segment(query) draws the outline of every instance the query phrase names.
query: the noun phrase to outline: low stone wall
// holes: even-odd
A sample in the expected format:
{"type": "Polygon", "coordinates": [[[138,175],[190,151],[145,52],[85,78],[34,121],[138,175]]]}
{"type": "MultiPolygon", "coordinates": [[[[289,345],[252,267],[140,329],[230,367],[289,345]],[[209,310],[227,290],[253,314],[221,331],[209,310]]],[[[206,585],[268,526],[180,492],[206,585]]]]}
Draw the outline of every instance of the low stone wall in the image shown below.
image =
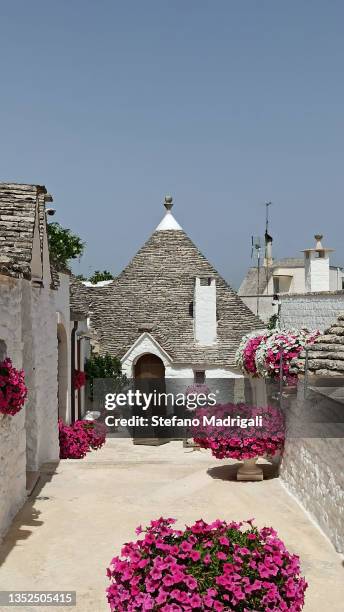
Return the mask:
{"type": "Polygon", "coordinates": [[[335,292],[328,292],[280,295],[281,307],[280,312],[281,328],[300,328],[305,327],[309,329],[318,329],[322,332],[333,323],[341,312],[344,312],[344,291],[339,291],[335,292]]]}
{"type": "Polygon", "coordinates": [[[338,552],[344,553],[344,447],[342,438],[327,437],[329,433],[339,427],[335,422],[338,418],[338,413],[344,412],[344,406],[337,402],[333,402],[329,397],[322,396],[312,387],[304,398],[303,383],[299,383],[298,395],[289,403],[288,411],[292,411],[295,422],[315,406],[323,413],[334,410],[336,416],[333,423],[303,423],[300,427],[300,434],[294,433],[287,435],[286,444],[282,462],[280,475],[286,486],[295,496],[312,516],[331,541],[338,552]],[[300,437],[308,430],[314,434],[317,428],[319,437],[300,437]]]}

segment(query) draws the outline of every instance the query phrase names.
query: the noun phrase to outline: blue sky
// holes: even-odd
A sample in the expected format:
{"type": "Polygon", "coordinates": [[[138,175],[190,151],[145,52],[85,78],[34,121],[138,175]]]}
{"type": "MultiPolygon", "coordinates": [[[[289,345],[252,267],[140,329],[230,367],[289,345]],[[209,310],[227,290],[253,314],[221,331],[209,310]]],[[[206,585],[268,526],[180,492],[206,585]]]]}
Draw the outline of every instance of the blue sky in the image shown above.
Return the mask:
{"type": "Polygon", "coordinates": [[[162,200],[166,192],[175,198],[174,214],[181,225],[226,278],[236,287],[250,264],[250,236],[264,232],[264,201],[272,199],[271,220],[275,256],[297,256],[300,250],[313,245],[313,233],[323,232],[326,245],[335,248],[332,263],[344,264],[343,239],[343,159],[344,139],[343,108],[344,3],[336,0],[304,0],[284,2],[277,0],[79,0],[67,1],[14,0],[0,3],[1,32],[0,43],[1,81],[0,112],[0,180],[43,183],[54,196],[57,213],[55,219],[78,233],[87,243],[86,255],[73,269],[86,274],[98,268],[119,272],[154,229],[163,214],[162,200]]]}

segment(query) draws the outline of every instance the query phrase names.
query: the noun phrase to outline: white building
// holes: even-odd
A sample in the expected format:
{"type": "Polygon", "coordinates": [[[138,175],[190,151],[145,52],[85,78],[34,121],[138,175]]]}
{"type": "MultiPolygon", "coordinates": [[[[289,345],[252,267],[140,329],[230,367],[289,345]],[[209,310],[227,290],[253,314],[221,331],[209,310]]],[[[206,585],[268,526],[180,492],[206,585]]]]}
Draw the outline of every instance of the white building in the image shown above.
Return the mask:
{"type": "MultiPolygon", "coordinates": [[[[243,300],[252,311],[260,316],[264,321],[268,321],[271,315],[277,313],[277,300],[273,298],[278,295],[281,300],[287,298],[292,299],[297,296],[318,292],[341,292],[344,288],[344,268],[330,265],[330,254],[333,250],[322,246],[322,235],[315,236],[316,243],[314,248],[304,249],[304,258],[287,258],[274,261],[269,250],[269,257],[264,259],[264,265],[259,268],[251,267],[240,286],[238,293],[243,300]]],[[[271,242],[268,248],[271,249],[271,242]]]]}
{"type": "Polygon", "coordinates": [[[44,462],[57,462],[59,458],[58,425],[58,414],[67,421],[78,415],[74,404],[82,401],[76,392],[72,393],[72,345],[76,356],[77,346],[70,331],[76,327],[72,317],[83,318],[77,329],[85,329],[85,315],[74,313],[71,318],[69,299],[69,274],[57,274],[50,268],[45,205],[53,200],[44,186],[0,183],[0,361],[9,356],[16,368],[24,369],[28,398],[22,410],[14,416],[0,414],[0,539],[37,481],[44,462]]]}

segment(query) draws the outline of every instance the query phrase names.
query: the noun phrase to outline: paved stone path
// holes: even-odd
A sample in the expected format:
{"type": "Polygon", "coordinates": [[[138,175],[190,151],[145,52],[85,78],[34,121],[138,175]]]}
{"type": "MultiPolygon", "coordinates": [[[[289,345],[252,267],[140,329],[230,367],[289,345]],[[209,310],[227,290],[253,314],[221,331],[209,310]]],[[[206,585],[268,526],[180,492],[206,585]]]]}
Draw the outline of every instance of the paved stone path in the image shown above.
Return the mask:
{"type": "MultiPolygon", "coordinates": [[[[207,451],[195,452],[182,448],[181,442],[174,442],[158,447],[133,446],[130,440],[110,439],[103,449],[79,461],[63,461],[57,466],[46,465],[39,485],[14,522],[0,550],[0,590],[77,590],[77,608],[27,607],[27,612],[50,610],[88,612],[106,612],[108,608],[104,592],[107,585],[105,570],[113,555],[119,552],[122,544],[133,537],[135,527],[162,515],[176,517],[181,525],[201,518],[211,521],[216,518],[235,520],[255,517],[259,527],[272,524],[288,547],[301,556],[303,571],[310,585],[306,597],[305,612],[342,612],[344,608],[344,572],[343,561],[308,516],[288,493],[277,478],[255,483],[239,483],[234,480],[235,466],[214,460],[207,451]]],[[[25,608],[0,608],[3,612],[25,608]]]]}

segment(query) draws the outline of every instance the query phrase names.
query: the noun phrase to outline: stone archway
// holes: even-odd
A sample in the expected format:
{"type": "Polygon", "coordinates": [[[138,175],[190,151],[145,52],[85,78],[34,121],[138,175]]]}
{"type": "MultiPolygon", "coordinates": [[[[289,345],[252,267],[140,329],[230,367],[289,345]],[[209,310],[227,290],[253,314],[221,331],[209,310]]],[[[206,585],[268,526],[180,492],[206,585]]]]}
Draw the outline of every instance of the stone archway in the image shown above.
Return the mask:
{"type": "Polygon", "coordinates": [[[58,379],[58,415],[64,422],[68,422],[68,381],[69,377],[68,356],[68,343],[66,329],[62,323],[58,323],[57,328],[58,354],[58,373],[57,371],[58,379]]]}

